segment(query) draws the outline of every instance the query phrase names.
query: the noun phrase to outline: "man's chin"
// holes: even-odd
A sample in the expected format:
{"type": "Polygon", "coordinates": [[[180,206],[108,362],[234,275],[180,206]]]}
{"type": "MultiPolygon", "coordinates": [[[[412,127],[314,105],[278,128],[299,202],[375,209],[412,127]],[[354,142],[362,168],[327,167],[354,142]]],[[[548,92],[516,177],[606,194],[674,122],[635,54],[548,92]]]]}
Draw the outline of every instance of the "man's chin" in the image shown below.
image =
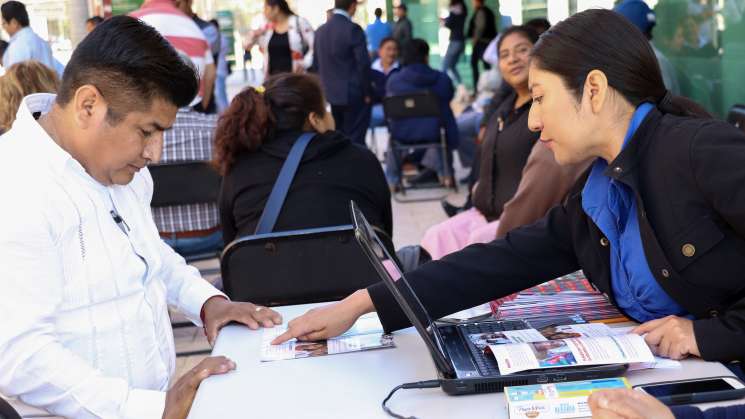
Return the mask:
{"type": "Polygon", "coordinates": [[[135,175],[135,172],[128,171],[119,172],[114,174],[111,179],[111,185],[117,185],[124,186],[129,184],[133,179],[135,175]]]}

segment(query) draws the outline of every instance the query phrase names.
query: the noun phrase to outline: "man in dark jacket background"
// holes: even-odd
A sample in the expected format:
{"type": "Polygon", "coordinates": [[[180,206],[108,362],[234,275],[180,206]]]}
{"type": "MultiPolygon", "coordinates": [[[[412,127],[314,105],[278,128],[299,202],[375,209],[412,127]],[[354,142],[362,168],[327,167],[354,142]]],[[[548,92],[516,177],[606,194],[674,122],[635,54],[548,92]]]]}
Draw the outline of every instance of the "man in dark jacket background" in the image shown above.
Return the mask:
{"type": "Polygon", "coordinates": [[[413,39],[413,30],[411,21],[407,18],[407,8],[405,4],[401,3],[393,9],[394,11],[396,19],[393,30],[393,36],[399,44],[399,47],[403,49],[407,43],[413,39]]]}
{"type": "MultiPolygon", "coordinates": [[[[497,27],[494,12],[484,4],[484,0],[473,0],[474,13],[469,22],[467,35],[472,41],[472,48],[471,63],[473,75],[473,85],[477,87],[479,76],[479,61],[482,61],[483,54],[489,44],[497,35],[497,27]]],[[[484,68],[488,70],[492,67],[487,62],[483,62],[484,68]]]]}
{"type": "Polygon", "coordinates": [[[336,122],[337,129],[357,144],[364,145],[366,132],[369,126],[370,118],[371,87],[370,82],[370,64],[365,33],[362,28],[350,19],[356,13],[357,4],[356,0],[335,0],[335,6],[332,17],[316,31],[314,45],[314,62],[313,67],[318,72],[327,101],[331,104],[332,114],[336,122]]]}
{"type": "MultiPolygon", "coordinates": [[[[404,48],[402,69],[391,75],[387,83],[386,94],[392,96],[416,92],[429,91],[438,96],[442,121],[428,117],[408,118],[404,120],[392,121],[389,126],[392,137],[401,143],[413,144],[417,143],[438,141],[440,137],[440,128],[441,124],[445,126],[448,149],[448,164],[452,164],[451,152],[458,147],[459,140],[457,127],[450,103],[454,95],[454,89],[450,78],[443,72],[432,69],[429,65],[429,47],[425,40],[419,39],[413,39],[404,48]]],[[[432,171],[436,171],[442,176],[444,172],[444,167],[440,153],[430,148],[422,159],[422,165],[432,171]]],[[[390,185],[398,184],[399,179],[392,153],[387,153],[386,176],[390,185]]]]}

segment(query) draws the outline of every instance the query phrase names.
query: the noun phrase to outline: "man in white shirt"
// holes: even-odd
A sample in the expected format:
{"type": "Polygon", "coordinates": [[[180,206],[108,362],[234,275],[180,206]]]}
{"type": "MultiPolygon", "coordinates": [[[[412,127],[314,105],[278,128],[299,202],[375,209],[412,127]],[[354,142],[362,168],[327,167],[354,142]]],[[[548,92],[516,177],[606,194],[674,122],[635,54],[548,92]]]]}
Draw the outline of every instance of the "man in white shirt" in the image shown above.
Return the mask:
{"type": "Polygon", "coordinates": [[[2,65],[6,69],[16,63],[29,60],[36,60],[49,67],[56,70],[56,66],[49,44],[35,33],[29,26],[29,18],[24,4],[14,0],[3,3],[0,7],[0,11],[2,15],[2,28],[10,35],[9,45],[2,57],[2,65]]]}
{"type": "Polygon", "coordinates": [[[166,306],[177,308],[196,324],[204,326],[211,344],[221,326],[235,320],[255,329],[281,323],[281,317],[270,309],[247,303],[231,303],[160,239],[149,209],[154,186],[146,166],[160,158],[164,130],[172,126],[178,107],[187,106],[197,92],[199,82],[193,69],[183,62],[157,31],[133,18],[119,15],[101,24],[80,43],[68,64],[58,95],[39,94],[25,97],[13,127],[0,138],[0,185],[4,198],[0,210],[0,264],[2,268],[0,316],[0,393],[66,417],[144,418],[185,417],[198,383],[212,373],[225,373],[236,366],[225,358],[210,358],[168,390],[175,367],[174,341],[166,306]]]}

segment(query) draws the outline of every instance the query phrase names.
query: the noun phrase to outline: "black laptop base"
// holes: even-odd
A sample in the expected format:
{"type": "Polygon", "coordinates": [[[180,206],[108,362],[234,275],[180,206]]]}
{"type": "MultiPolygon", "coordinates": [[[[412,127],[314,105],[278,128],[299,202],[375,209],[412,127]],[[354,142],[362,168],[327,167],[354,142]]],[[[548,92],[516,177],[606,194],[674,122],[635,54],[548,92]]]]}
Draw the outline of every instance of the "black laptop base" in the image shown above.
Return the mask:
{"type": "Polygon", "coordinates": [[[439,371],[442,390],[448,394],[453,395],[479,394],[483,393],[502,392],[504,387],[513,386],[583,380],[590,380],[623,376],[628,366],[624,364],[555,368],[529,371],[507,375],[485,376],[480,372],[477,362],[470,352],[469,348],[464,348],[465,341],[456,326],[439,326],[439,330],[446,350],[459,378],[448,377],[439,371]]]}

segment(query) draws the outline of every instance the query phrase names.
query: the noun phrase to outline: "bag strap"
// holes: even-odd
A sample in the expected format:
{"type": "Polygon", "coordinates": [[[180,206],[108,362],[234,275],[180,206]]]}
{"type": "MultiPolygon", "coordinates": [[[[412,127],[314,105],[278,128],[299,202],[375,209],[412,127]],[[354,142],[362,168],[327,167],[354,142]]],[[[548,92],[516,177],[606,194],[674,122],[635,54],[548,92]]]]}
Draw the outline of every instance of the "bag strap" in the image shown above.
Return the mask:
{"type": "Polygon", "coordinates": [[[282,208],[288,192],[300,163],[305,150],[310,141],[317,135],[314,131],[308,133],[304,133],[295,141],[274,185],[258,223],[254,234],[264,234],[272,232],[282,208]]]}

